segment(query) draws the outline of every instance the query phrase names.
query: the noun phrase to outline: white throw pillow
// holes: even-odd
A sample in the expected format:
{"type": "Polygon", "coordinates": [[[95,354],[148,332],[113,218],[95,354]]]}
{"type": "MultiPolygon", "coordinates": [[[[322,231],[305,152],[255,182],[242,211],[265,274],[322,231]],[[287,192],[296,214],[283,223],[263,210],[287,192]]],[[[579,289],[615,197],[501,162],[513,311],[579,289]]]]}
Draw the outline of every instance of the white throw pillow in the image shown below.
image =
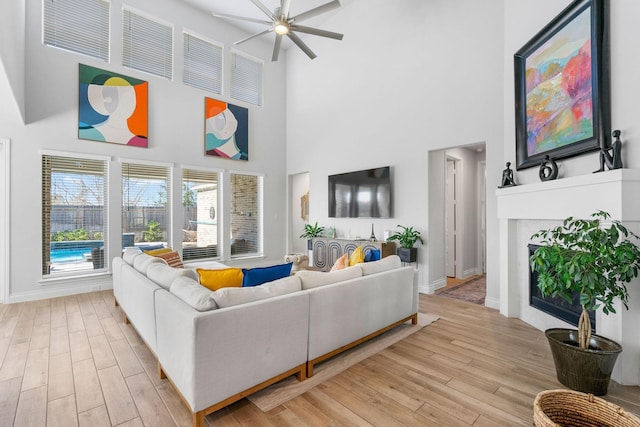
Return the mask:
{"type": "Polygon", "coordinates": [[[166,261],[161,258],[153,256],[143,253],[134,258],[133,263],[133,267],[139,272],[146,275],[149,266],[154,263],[161,263],[167,265],[166,261]]]}
{"type": "Polygon", "coordinates": [[[174,280],[178,277],[188,277],[198,282],[199,278],[197,273],[192,270],[180,268],[175,268],[162,263],[151,263],[147,269],[147,277],[165,289],[169,290],[174,280]]]}
{"type": "Polygon", "coordinates": [[[396,255],[392,255],[384,258],[378,261],[374,261],[360,264],[364,276],[382,272],[389,270],[395,269],[401,267],[401,263],[400,258],[396,255]]]}
{"type": "Polygon", "coordinates": [[[260,285],[249,287],[238,287],[222,288],[212,293],[212,297],[219,308],[224,308],[270,298],[296,292],[302,290],[300,279],[294,276],[290,276],[260,285]]]}
{"type": "Polygon", "coordinates": [[[202,286],[196,281],[188,277],[180,276],[173,281],[170,287],[170,292],[195,309],[199,311],[206,311],[213,310],[217,308],[215,301],[211,298],[212,292],[208,289],[202,286]]]}
{"type": "Polygon", "coordinates": [[[328,272],[311,271],[305,270],[299,271],[294,275],[300,278],[303,290],[310,289],[317,287],[331,284],[361,277],[363,275],[361,266],[364,264],[358,264],[356,265],[339,270],[328,272]]]}

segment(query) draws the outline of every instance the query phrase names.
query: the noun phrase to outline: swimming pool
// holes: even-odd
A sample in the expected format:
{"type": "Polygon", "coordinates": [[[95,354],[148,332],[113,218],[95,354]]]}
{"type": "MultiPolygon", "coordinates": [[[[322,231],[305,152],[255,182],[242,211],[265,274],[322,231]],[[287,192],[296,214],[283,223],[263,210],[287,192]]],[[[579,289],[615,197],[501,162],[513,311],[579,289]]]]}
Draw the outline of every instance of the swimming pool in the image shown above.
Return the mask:
{"type": "Polygon", "coordinates": [[[55,249],[50,251],[50,261],[53,263],[62,263],[83,262],[87,261],[91,253],[91,248],[83,248],[79,249],[55,249]]]}

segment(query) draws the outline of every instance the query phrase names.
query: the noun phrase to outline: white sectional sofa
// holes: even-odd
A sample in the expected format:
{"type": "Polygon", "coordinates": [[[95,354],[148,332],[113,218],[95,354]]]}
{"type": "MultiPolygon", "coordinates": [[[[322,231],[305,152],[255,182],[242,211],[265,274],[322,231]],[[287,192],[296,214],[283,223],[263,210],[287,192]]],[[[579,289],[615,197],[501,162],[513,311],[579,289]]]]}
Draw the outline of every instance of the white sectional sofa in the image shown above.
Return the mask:
{"type": "Polygon", "coordinates": [[[143,254],[125,254],[113,261],[114,294],[125,315],[157,357],[161,374],[168,377],[192,412],[194,426],[203,426],[205,416],[288,376],[295,375],[300,381],[312,375],[315,364],[406,321],[417,324],[418,302],[418,288],[413,267],[402,267],[399,258],[395,255],[376,262],[361,264],[335,272],[299,271],[295,275],[252,288],[226,288],[213,292],[197,284],[197,275],[192,269],[172,269],[163,260],[143,254]]]}

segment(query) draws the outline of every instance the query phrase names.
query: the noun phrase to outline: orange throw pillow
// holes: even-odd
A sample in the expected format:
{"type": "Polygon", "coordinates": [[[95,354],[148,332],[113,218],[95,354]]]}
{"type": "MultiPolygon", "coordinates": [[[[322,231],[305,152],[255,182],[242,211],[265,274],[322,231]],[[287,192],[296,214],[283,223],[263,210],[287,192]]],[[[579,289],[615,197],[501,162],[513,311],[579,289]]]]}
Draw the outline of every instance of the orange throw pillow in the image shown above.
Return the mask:
{"type": "Polygon", "coordinates": [[[175,251],[170,251],[172,252],[168,252],[154,255],[156,257],[161,258],[165,260],[169,266],[176,268],[184,268],[184,266],[181,260],[179,253],[175,251]]]}
{"type": "Polygon", "coordinates": [[[346,253],[336,260],[330,271],[334,271],[341,270],[349,266],[349,259],[347,254],[346,253]]]}

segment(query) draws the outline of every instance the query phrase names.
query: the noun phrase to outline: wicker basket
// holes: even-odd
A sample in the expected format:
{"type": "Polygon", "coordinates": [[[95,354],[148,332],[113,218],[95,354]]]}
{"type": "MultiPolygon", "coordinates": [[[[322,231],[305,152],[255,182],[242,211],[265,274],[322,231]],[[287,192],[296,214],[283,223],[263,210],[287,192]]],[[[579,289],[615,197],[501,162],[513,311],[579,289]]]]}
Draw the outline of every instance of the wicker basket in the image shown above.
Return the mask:
{"type": "Polygon", "coordinates": [[[538,427],[626,427],[640,427],[640,419],[614,404],[592,395],[570,390],[548,390],[539,393],[534,402],[534,425],[538,427]]]}

